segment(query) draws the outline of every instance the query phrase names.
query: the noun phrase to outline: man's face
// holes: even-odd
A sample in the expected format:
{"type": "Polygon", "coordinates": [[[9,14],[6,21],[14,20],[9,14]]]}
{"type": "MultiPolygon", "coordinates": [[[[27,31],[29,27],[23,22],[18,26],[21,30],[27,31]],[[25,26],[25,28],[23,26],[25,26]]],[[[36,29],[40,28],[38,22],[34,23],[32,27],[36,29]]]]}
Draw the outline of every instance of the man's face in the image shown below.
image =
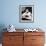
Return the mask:
{"type": "Polygon", "coordinates": [[[26,8],[26,12],[29,12],[28,8],[27,10],[26,8]]]}

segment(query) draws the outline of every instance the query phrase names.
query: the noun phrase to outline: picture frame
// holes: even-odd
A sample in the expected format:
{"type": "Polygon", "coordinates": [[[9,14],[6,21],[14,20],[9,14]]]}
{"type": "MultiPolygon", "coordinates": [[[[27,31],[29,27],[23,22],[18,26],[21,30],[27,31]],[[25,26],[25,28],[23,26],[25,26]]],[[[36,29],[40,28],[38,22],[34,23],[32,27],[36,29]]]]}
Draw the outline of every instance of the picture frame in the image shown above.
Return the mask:
{"type": "Polygon", "coordinates": [[[26,23],[33,23],[34,21],[34,5],[19,5],[19,22],[26,23]]]}

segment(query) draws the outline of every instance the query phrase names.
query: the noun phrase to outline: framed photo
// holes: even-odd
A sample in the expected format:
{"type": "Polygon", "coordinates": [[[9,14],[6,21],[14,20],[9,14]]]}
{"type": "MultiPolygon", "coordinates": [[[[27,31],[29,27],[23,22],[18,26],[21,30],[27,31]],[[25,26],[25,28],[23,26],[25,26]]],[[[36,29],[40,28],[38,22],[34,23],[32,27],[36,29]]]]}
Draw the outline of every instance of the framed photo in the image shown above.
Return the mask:
{"type": "Polygon", "coordinates": [[[19,21],[21,22],[25,22],[23,23],[27,22],[25,23],[30,22],[34,22],[34,5],[20,5],[19,8],[19,21]]]}

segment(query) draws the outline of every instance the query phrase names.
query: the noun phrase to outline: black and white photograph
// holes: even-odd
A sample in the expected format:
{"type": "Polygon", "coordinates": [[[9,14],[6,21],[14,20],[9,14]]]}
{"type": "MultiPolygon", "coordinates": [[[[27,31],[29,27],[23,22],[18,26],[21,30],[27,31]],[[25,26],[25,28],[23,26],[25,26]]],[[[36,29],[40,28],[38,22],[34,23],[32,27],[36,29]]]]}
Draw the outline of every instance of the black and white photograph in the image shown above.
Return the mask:
{"type": "Polygon", "coordinates": [[[34,5],[20,5],[19,10],[20,15],[19,13],[20,17],[19,15],[19,21],[22,22],[34,22],[34,5]]]}

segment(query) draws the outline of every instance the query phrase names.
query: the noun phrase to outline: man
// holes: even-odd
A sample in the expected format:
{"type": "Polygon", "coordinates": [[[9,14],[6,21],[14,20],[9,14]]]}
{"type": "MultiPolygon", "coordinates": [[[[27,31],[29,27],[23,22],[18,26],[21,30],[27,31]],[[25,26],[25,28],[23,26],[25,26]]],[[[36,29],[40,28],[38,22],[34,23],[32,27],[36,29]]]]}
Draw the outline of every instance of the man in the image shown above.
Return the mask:
{"type": "Polygon", "coordinates": [[[31,20],[32,18],[32,13],[28,10],[31,10],[29,8],[25,8],[25,10],[22,14],[22,20],[31,20]]]}

